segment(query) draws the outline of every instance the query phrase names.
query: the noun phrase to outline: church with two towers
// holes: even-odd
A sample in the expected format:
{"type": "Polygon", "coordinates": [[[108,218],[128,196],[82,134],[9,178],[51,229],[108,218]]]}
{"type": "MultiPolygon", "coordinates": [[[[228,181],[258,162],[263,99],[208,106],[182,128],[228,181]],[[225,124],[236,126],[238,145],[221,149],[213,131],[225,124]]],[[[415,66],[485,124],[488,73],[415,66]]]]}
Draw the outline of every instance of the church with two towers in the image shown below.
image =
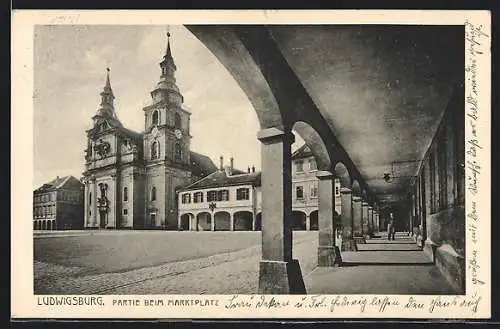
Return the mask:
{"type": "Polygon", "coordinates": [[[105,85],[101,94],[101,102],[96,113],[92,118],[92,128],[87,131],[87,146],[85,150],[85,170],[83,174],[83,182],[85,187],[84,214],[84,226],[88,229],[94,228],[177,229],[177,190],[198,180],[217,170],[210,158],[190,150],[190,112],[183,107],[184,98],[176,84],[175,73],[177,69],[170,48],[170,34],[168,33],[166,52],[160,64],[161,73],[160,80],[152,91],[150,104],[143,108],[145,123],[144,133],[135,132],[123,126],[118,117],[114,107],[114,97],[108,70],[105,85]]]}

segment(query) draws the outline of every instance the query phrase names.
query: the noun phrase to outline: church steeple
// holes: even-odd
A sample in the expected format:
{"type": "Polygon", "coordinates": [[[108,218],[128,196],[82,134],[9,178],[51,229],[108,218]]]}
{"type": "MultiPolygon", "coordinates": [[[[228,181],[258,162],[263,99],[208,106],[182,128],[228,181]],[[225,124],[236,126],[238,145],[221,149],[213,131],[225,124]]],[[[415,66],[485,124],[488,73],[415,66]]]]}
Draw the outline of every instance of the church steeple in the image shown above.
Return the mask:
{"type": "Polygon", "coordinates": [[[162,101],[167,100],[177,106],[181,105],[183,101],[183,98],[176,83],[175,73],[177,69],[172,54],[170,39],[171,35],[170,32],[167,32],[167,45],[165,54],[162,61],[160,63],[161,72],[160,79],[155,89],[151,92],[151,96],[152,96],[155,103],[162,101]]]}
{"type": "Polygon", "coordinates": [[[115,117],[114,106],[114,100],[115,98],[111,87],[110,78],[110,74],[109,76],[110,71],[109,67],[107,68],[106,69],[106,80],[105,85],[102,92],[100,93],[101,97],[101,101],[97,114],[103,116],[108,116],[115,117]]]}

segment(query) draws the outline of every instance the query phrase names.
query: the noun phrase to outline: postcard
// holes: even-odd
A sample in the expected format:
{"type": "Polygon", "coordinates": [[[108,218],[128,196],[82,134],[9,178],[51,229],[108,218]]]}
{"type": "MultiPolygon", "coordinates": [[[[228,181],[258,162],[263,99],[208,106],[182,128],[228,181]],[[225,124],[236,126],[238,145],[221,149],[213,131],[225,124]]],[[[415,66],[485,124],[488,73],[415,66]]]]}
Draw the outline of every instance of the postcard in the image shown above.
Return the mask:
{"type": "Polygon", "coordinates": [[[128,11],[14,10],[12,14],[12,116],[11,319],[72,319],[127,318],[182,319],[307,318],[488,319],[491,315],[490,212],[491,20],[489,11],[373,10],[157,10],[128,11]]]}

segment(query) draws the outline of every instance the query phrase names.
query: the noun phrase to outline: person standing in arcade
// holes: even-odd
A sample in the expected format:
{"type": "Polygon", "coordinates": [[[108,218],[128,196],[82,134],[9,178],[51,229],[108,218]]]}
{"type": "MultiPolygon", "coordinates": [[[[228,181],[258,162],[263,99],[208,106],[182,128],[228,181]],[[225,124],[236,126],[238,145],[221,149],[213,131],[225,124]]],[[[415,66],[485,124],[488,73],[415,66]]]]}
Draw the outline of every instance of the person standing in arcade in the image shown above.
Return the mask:
{"type": "Polygon", "coordinates": [[[395,221],[392,211],[389,216],[388,224],[387,226],[388,240],[394,240],[395,238],[395,232],[396,230],[395,225],[395,221]]]}

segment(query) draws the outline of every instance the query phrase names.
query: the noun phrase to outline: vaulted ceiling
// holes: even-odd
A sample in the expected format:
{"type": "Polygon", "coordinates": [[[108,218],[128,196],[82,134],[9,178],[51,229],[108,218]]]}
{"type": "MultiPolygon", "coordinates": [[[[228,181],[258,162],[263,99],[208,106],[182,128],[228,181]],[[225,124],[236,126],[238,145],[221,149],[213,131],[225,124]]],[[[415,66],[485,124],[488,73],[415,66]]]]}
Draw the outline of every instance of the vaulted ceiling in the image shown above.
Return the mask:
{"type": "MultiPolygon", "coordinates": [[[[391,161],[421,160],[431,141],[453,90],[463,80],[464,52],[464,40],[463,27],[347,25],[341,26],[267,26],[268,30],[288,63],[298,77],[370,188],[380,201],[391,202],[402,198],[409,181],[409,177],[396,179],[391,184],[383,181],[383,173],[391,171],[391,161]]],[[[420,165],[417,161],[394,165],[397,176],[413,176],[420,165]]]]}
{"type": "MultiPolygon", "coordinates": [[[[261,69],[269,71],[269,67],[277,67],[281,57],[295,74],[296,78],[312,101],[361,176],[362,180],[380,202],[390,204],[404,198],[411,176],[415,174],[439,124],[442,115],[455,88],[464,81],[464,26],[341,25],[267,25],[261,27],[266,33],[258,32],[255,27],[236,26],[229,28],[241,35],[252,35],[262,41],[250,43],[248,37],[243,37],[246,48],[261,60],[268,58],[276,63],[261,63],[261,69]],[[395,167],[395,176],[405,176],[388,183],[383,180],[384,172],[391,172],[391,162],[409,161],[395,167]],[[274,46],[264,37],[269,34],[274,46]],[[273,54],[276,47],[281,55],[273,54]]],[[[241,49],[241,44],[232,46],[227,36],[228,28],[190,26],[190,30],[216,53],[230,71],[239,71],[232,75],[240,78],[245,75],[244,70],[235,68],[237,55],[231,48],[241,49]]],[[[298,100],[301,95],[290,95],[298,100]]],[[[274,74],[271,79],[281,79],[274,74]]],[[[245,79],[255,84],[259,81],[245,79]]],[[[282,81],[283,86],[289,81],[282,81]]]]}

